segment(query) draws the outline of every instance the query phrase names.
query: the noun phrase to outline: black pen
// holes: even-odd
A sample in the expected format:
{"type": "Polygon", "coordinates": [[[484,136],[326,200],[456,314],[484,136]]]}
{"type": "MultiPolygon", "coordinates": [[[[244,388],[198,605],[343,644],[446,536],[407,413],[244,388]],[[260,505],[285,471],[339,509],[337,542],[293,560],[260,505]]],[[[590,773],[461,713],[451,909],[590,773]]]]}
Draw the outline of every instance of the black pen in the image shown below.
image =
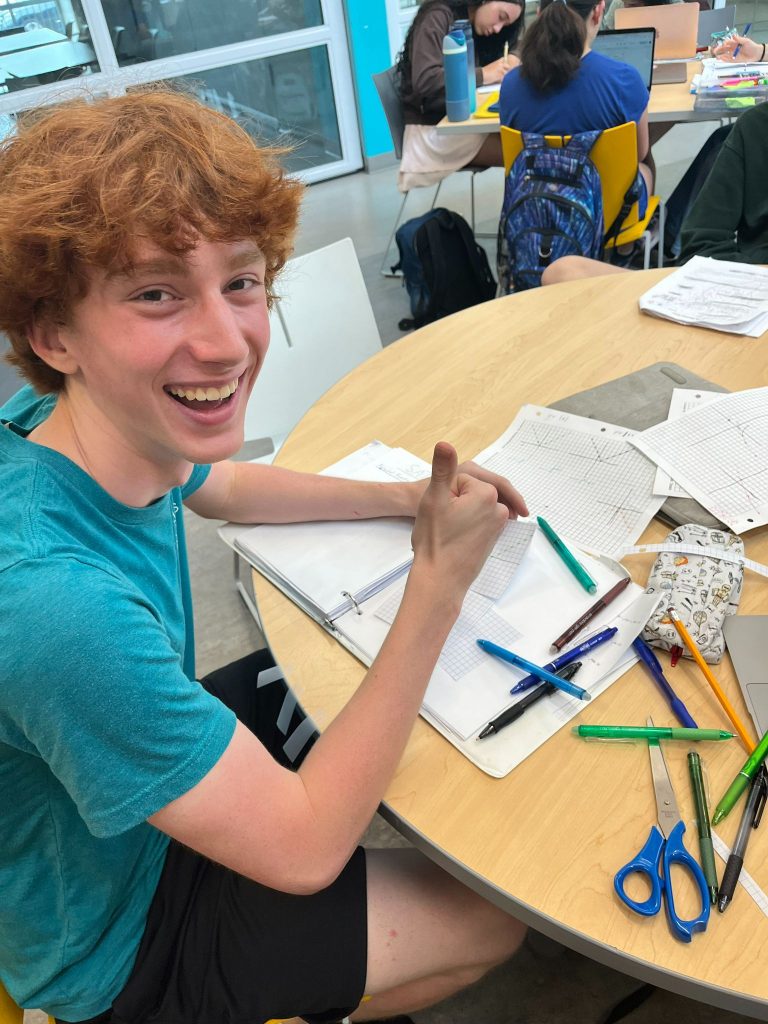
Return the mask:
{"type": "MultiPolygon", "coordinates": [[[[555,692],[556,688],[553,683],[545,682],[528,693],[519,701],[507,709],[489,723],[482,729],[477,738],[482,739],[497,733],[506,726],[516,720],[531,706],[543,697],[555,692]]],[[[573,677],[581,666],[582,662],[576,661],[568,664],[555,673],[559,677],[567,681],[573,677]]]]}
{"type": "Polygon", "coordinates": [[[757,828],[760,822],[768,793],[768,782],[764,765],[758,772],[752,782],[748,798],[739,827],[734,846],[727,860],[719,890],[718,909],[722,913],[732,900],[742,867],[751,830],[757,828]]]}

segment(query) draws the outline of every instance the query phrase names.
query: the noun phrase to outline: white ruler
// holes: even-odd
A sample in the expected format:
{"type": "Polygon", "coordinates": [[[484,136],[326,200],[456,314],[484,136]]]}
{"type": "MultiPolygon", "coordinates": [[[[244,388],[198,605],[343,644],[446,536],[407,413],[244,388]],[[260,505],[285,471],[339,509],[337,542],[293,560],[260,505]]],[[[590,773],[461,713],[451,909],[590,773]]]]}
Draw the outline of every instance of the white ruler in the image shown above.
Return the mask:
{"type": "Polygon", "coordinates": [[[768,577],[768,567],[760,563],[732,551],[714,546],[688,545],[676,543],[662,543],[660,544],[652,544],[629,546],[624,547],[620,552],[616,553],[616,557],[622,558],[626,555],[637,553],[652,553],[669,552],[710,557],[730,563],[738,564],[759,574],[768,577]]]}

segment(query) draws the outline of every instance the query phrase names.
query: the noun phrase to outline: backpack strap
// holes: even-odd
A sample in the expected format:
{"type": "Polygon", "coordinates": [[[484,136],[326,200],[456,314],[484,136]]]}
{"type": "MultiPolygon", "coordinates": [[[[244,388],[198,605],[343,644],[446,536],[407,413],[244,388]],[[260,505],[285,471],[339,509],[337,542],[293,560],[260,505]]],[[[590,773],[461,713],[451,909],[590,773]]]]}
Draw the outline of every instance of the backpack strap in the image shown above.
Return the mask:
{"type": "Polygon", "coordinates": [[[614,221],[610,226],[605,234],[605,241],[614,243],[608,248],[612,263],[616,252],[616,241],[621,231],[622,226],[632,207],[639,199],[642,187],[639,169],[634,180],[627,190],[623,198],[621,207],[614,221]]]}

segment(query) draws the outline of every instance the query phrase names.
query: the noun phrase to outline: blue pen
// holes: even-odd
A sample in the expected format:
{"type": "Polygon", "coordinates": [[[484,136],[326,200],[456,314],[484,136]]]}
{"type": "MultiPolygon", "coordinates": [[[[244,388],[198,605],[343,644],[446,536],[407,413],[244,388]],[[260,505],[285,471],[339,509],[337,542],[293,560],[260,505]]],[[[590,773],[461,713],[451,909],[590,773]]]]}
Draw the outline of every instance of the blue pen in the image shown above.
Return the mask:
{"type": "Polygon", "coordinates": [[[542,668],[514,653],[487,640],[477,639],[477,644],[486,652],[504,661],[526,670],[541,679],[551,683],[558,689],[574,697],[584,700],[591,700],[591,696],[587,691],[568,682],[547,669],[542,668]]]}
{"type": "MultiPolygon", "coordinates": [[[[613,638],[618,632],[618,627],[610,627],[602,630],[584,641],[569,651],[559,656],[543,666],[547,671],[555,672],[576,660],[594,648],[613,638]]],[[[538,685],[540,681],[536,675],[528,675],[521,680],[511,688],[510,693],[516,695],[538,685]]]]}
{"type": "MultiPolygon", "coordinates": [[[[742,33],[742,36],[747,36],[752,27],[752,23],[747,23],[742,33]]],[[[738,44],[734,50],[732,55],[734,59],[737,57],[741,49],[741,44],[738,44]]]]}
{"type": "Polygon", "coordinates": [[[683,702],[677,696],[663,674],[661,666],[652,649],[640,636],[633,641],[633,647],[635,651],[646,666],[669,703],[672,710],[683,726],[690,728],[697,728],[696,723],[687,710],[683,702]]]}

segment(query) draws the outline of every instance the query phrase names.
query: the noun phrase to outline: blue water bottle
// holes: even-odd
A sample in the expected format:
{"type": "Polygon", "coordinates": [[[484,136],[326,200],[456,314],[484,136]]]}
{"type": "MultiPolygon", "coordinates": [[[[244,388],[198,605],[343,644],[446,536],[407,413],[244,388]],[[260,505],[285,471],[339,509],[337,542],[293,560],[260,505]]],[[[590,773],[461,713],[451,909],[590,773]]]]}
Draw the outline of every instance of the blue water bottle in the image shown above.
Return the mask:
{"type": "Polygon", "coordinates": [[[462,121],[468,119],[470,115],[470,107],[468,85],[467,60],[467,46],[462,33],[460,37],[449,35],[444,36],[443,43],[443,58],[445,78],[446,112],[449,121],[462,121]]]}
{"type": "Polygon", "coordinates": [[[470,105],[470,114],[475,112],[476,108],[476,86],[475,53],[474,38],[471,23],[468,19],[458,19],[453,24],[450,31],[453,36],[458,32],[462,32],[466,41],[467,53],[468,93],[470,105]]]}

